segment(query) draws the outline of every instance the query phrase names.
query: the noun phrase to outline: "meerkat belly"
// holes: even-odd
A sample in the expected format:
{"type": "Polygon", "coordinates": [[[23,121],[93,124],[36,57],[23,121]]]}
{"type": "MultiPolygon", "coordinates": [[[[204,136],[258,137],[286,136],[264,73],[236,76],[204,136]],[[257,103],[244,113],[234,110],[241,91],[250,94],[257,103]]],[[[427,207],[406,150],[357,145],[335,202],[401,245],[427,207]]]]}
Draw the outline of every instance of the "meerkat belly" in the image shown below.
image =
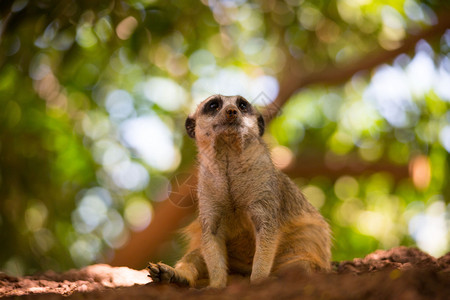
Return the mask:
{"type": "Polygon", "coordinates": [[[255,240],[254,235],[250,232],[242,232],[241,234],[227,241],[226,245],[227,249],[228,267],[231,274],[236,273],[244,275],[250,275],[251,272],[253,259],[255,251],[255,240]]]}
{"type": "Polygon", "coordinates": [[[246,275],[250,274],[255,250],[255,236],[253,227],[248,217],[241,211],[235,211],[231,216],[227,215],[230,222],[227,222],[226,239],[226,244],[228,263],[228,267],[231,273],[237,273],[246,275]]]}
{"type": "Polygon", "coordinates": [[[252,268],[252,264],[255,251],[255,236],[254,227],[248,214],[248,207],[252,202],[256,200],[258,192],[255,184],[255,180],[258,176],[254,173],[254,169],[251,163],[247,161],[241,161],[236,157],[228,161],[230,162],[227,166],[226,179],[228,190],[228,197],[229,211],[224,217],[228,218],[227,225],[227,236],[226,243],[228,259],[228,266],[231,273],[237,273],[245,275],[250,275],[252,268]]]}

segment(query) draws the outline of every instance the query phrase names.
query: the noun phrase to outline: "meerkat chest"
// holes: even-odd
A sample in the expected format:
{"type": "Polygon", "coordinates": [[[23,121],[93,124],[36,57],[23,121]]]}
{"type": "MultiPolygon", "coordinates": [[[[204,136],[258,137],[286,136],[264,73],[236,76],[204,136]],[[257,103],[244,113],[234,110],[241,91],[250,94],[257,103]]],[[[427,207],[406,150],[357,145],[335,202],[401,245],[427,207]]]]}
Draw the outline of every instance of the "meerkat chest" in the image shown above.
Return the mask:
{"type": "Polygon", "coordinates": [[[201,160],[199,179],[199,194],[200,204],[199,209],[206,215],[213,214],[220,210],[221,223],[228,227],[227,231],[234,233],[239,232],[253,232],[253,228],[248,213],[248,209],[254,201],[259,201],[271,189],[268,183],[270,171],[270,159],[265,161],[264,156],[257,153],[248,151],[243,153],[231,151],[227,153],[218,153],[213,160],[201,160]]]}
{"type": "Polygon", "coordinates": [[[237,233],[254,231],[253,229],[251,221],[244,209],[229,209],[223,214],[221,222],[226,229],[225,231],[229,233],[226,235],[230,238],[234,237],[237,233]]]}

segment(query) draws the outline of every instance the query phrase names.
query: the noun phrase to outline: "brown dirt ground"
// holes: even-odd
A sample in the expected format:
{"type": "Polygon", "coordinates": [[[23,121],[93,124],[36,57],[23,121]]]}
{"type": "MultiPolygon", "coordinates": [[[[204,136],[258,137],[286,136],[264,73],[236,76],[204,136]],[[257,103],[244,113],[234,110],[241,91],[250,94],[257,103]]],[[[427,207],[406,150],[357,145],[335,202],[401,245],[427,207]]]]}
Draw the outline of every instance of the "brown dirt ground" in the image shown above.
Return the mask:
{"type": "Polygon", "coordinates": [[[0,272],[0,297],[39,299],[57,299],[61,298],[80,299],[134,299],[138,298],[171,299],[207,299],[211,298],[224,299],[257,299],[268,298],[289,299],[293,298],[310,299],[450,299],[450,253],[437,259],[415,248],[399,247],[386,251],[379,250],[366,256],[349,261],[333,263],[333,271],[329,273],[306,274],[297,269],[287,270],[275,278],[270,278],[257,284],[250,285],[247,278],[231,277],[228,287],[221,290],[180,287],[172,284],[158,284],[149,282],[146,271],[138,271],[123,267],[115,268],[105,265],[94,265],[78,270],[73,270],[60,274],[50,271],[43,274],[18,278],[0,272]]]}

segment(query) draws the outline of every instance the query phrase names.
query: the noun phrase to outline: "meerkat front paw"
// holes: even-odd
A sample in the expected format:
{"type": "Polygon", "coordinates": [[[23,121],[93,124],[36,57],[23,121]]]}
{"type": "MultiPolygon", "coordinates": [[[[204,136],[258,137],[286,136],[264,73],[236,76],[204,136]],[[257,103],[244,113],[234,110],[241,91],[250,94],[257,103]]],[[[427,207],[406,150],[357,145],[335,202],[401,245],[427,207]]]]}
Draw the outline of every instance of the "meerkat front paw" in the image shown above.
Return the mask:
{"type": "Polygon", "coordinates": [[[175,274],[175,270],[171,267],[162,263],[153,264],[155,263],[149,263],[147,267],[149,274],[148,276],[152,279],[153,282],[157,282],[170,283],[175,274]]]}
{"type": "Polygon", "coordinates": [[[149,274],[148,276],[152,279],[153,282],[158,283],[156,282],[167,283],[175,283],[184,285],[188,285],[188,280],[183,277],[179,276],[174,268],[165,264],[161,263],[153,264],[155,263],[149,263],[147,267],[149,274]]]}

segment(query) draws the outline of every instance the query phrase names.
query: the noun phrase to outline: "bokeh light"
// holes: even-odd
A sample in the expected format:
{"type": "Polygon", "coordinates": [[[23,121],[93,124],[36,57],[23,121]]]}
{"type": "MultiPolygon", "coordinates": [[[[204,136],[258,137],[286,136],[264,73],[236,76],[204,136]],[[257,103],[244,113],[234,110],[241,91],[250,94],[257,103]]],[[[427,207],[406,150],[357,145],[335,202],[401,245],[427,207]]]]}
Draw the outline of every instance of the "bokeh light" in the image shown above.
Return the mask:
{"type": "Polygon", "coordinates": [[[450,230],[450,224],[448,218],[448,214],[450,210],[443,201],[436,201],[429,205],[424,212],[421,212],[410,219],[409,226],[409,231],[416,241],[418,246],[422,249],[437,257],[447,253],[450,242],[449,232],[450,230]]]}
{"type": "Polygon", "coordinates": [[[121,135],[125,144],[135,150],[140,157],[148,164],[153,167],[162,170],[167,170],[175,168],[177,163],[177,153],[174,147],[172,133],[166,125],[155,115],[148,115],[130,119],[120,125],[121,135]]]}

